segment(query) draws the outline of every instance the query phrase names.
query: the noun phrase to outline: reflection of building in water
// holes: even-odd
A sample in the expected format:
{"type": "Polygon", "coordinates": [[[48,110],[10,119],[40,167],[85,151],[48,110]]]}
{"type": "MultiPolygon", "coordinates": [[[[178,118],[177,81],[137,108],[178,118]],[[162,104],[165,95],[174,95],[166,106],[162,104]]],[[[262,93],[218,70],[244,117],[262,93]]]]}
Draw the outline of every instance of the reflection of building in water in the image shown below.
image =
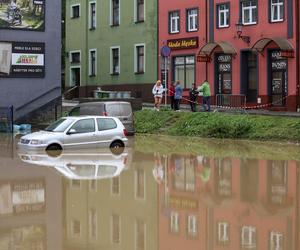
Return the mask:
{"type": "Polygon", "coordinates": [[[299,204],[299,189],[300,179],[299,175],[300,163],[293,161],[237,159],[232,158],[218,159],[201,158],[193,156],[171,155],[168,160],[167,173],[164,182],[160,187],[160,209],[159,220],[160,225],[159,232],[160,236],[159,249],[205,249],[209,250],[228,249],[238,250],[255,249],[278,250],[300,250],[299,239],[299,204]],[[209,168],[210,172],[208,179],[203,179],[203,172],[205,168],[209,168]]]}
{"type": "Polygon", "coordinates": [[[120,249],[125,250],[134,249],[138,250],[149,249],[157,249],[157,184],[153,177],[153,159],[146,155],[138,155],[135,153],[133,161],[129,169],[123,172],[117,177],[109,179],[84,181],[82,180],[66,180],[65,185],[65,196],[66,200],[65,207],[66,222],[65,249],[120,249]]]}
{"type": "Polygon", "coordinates": [[[0,249],[7,250],[32,250],[61,249],[62,243],[62,213],[61,209],[62,193],[62,182],[60,177],[50,172],[48,168],[30,167],[18,160],[0,157],[0,249]]]}

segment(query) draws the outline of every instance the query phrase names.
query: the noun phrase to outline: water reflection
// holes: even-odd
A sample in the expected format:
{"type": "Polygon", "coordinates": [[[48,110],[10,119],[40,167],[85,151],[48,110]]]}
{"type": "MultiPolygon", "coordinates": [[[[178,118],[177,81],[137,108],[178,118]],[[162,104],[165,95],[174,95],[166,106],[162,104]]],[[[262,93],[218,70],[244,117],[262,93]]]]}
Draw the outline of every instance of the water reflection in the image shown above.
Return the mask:
{"type": "Polygon", "coordinates": [[[60,156],[52,157],[44,153],[22,152],[9,152],[8,148],[15,148],[8,143],[1,144],[0,167],[0,250],[21,249],[39,250],[100,249],[144,250],[193,249],[217,250],[221,249],[244,250],[248,249],[285,250],[300,250],[299,232],[299,187],[300,179],[299,146],[288,145],[210,140],[193,140],[189,138],[151,137],[135,136],[134,148],[118,156],[101,152],[63,152],[60,156]],[[104,166],[116,166],[117,171],[110,171],[104,166]]]}

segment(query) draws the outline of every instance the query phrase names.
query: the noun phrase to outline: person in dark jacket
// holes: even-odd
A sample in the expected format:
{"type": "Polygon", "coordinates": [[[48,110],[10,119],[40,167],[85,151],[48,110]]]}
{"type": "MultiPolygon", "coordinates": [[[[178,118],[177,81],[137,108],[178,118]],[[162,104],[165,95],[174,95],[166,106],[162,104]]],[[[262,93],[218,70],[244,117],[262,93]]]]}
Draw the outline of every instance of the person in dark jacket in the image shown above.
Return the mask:
{"type": "Polygon", "coordinates": [[[196,105],[197,97],[199,93],[197,90],[196,84],[194,83],[193,82],[192,87],[189,92],[189,97],[191,109],[192,112],[196,112],[196,105]]]}
{"type": "Polygon", "coordinates": [[[169,91],[168,92],[170,99],[171,109],[174,110],[175,110],[175,102],[174,98],[175,92],[175,84],[176,83],[172,82],[169,87],[169,91]]]}
{"type": "Polygon", "coordinates": [[[175,89],[175,93],[174,97],[175,101],[175,111],[180,111],[180,102],[182,98],[182,93],[183,91],[179,81],[176,81],[175,89]]]}

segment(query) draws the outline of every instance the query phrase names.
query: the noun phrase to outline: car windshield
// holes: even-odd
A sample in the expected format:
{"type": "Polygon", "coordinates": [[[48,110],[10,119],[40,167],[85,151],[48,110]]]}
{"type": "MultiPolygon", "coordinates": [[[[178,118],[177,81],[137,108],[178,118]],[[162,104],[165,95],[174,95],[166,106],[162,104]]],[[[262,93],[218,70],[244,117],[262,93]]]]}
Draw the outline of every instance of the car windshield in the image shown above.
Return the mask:
{"type": "Polygon", "coordinates": [[[73,123],[74,119],[70,119],[62,118],[51,124],[45,129],[45,131],[58,132],[63,132],[68,128],[71,123],[73,123]]]}

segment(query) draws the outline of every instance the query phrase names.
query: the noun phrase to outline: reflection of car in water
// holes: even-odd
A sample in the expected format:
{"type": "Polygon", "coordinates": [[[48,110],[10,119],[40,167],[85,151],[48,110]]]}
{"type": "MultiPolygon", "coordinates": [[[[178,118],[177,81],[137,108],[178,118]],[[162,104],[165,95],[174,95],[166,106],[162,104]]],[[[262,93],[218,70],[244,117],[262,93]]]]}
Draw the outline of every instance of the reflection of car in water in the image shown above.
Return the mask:
{"type": "Polygon", "coordinates": [[[100,151],[87,152],[77,151],[65,151],[61,154],[56,157],[53,157],[42,151],[40,153],[34,152],[19,152],[19,156],[22,161],[28,163],[41,166],[45,166],[54,167],[58,171],[64,176],[70,179],[76,179],[80,180],[89,179],[95,179],[112,178],[120,175],[123,170],[124,169],[128,168],[131,161],[131,156],[128,152],[128,150],[119,155],[114,155],[109,149],[100,151]]]}

